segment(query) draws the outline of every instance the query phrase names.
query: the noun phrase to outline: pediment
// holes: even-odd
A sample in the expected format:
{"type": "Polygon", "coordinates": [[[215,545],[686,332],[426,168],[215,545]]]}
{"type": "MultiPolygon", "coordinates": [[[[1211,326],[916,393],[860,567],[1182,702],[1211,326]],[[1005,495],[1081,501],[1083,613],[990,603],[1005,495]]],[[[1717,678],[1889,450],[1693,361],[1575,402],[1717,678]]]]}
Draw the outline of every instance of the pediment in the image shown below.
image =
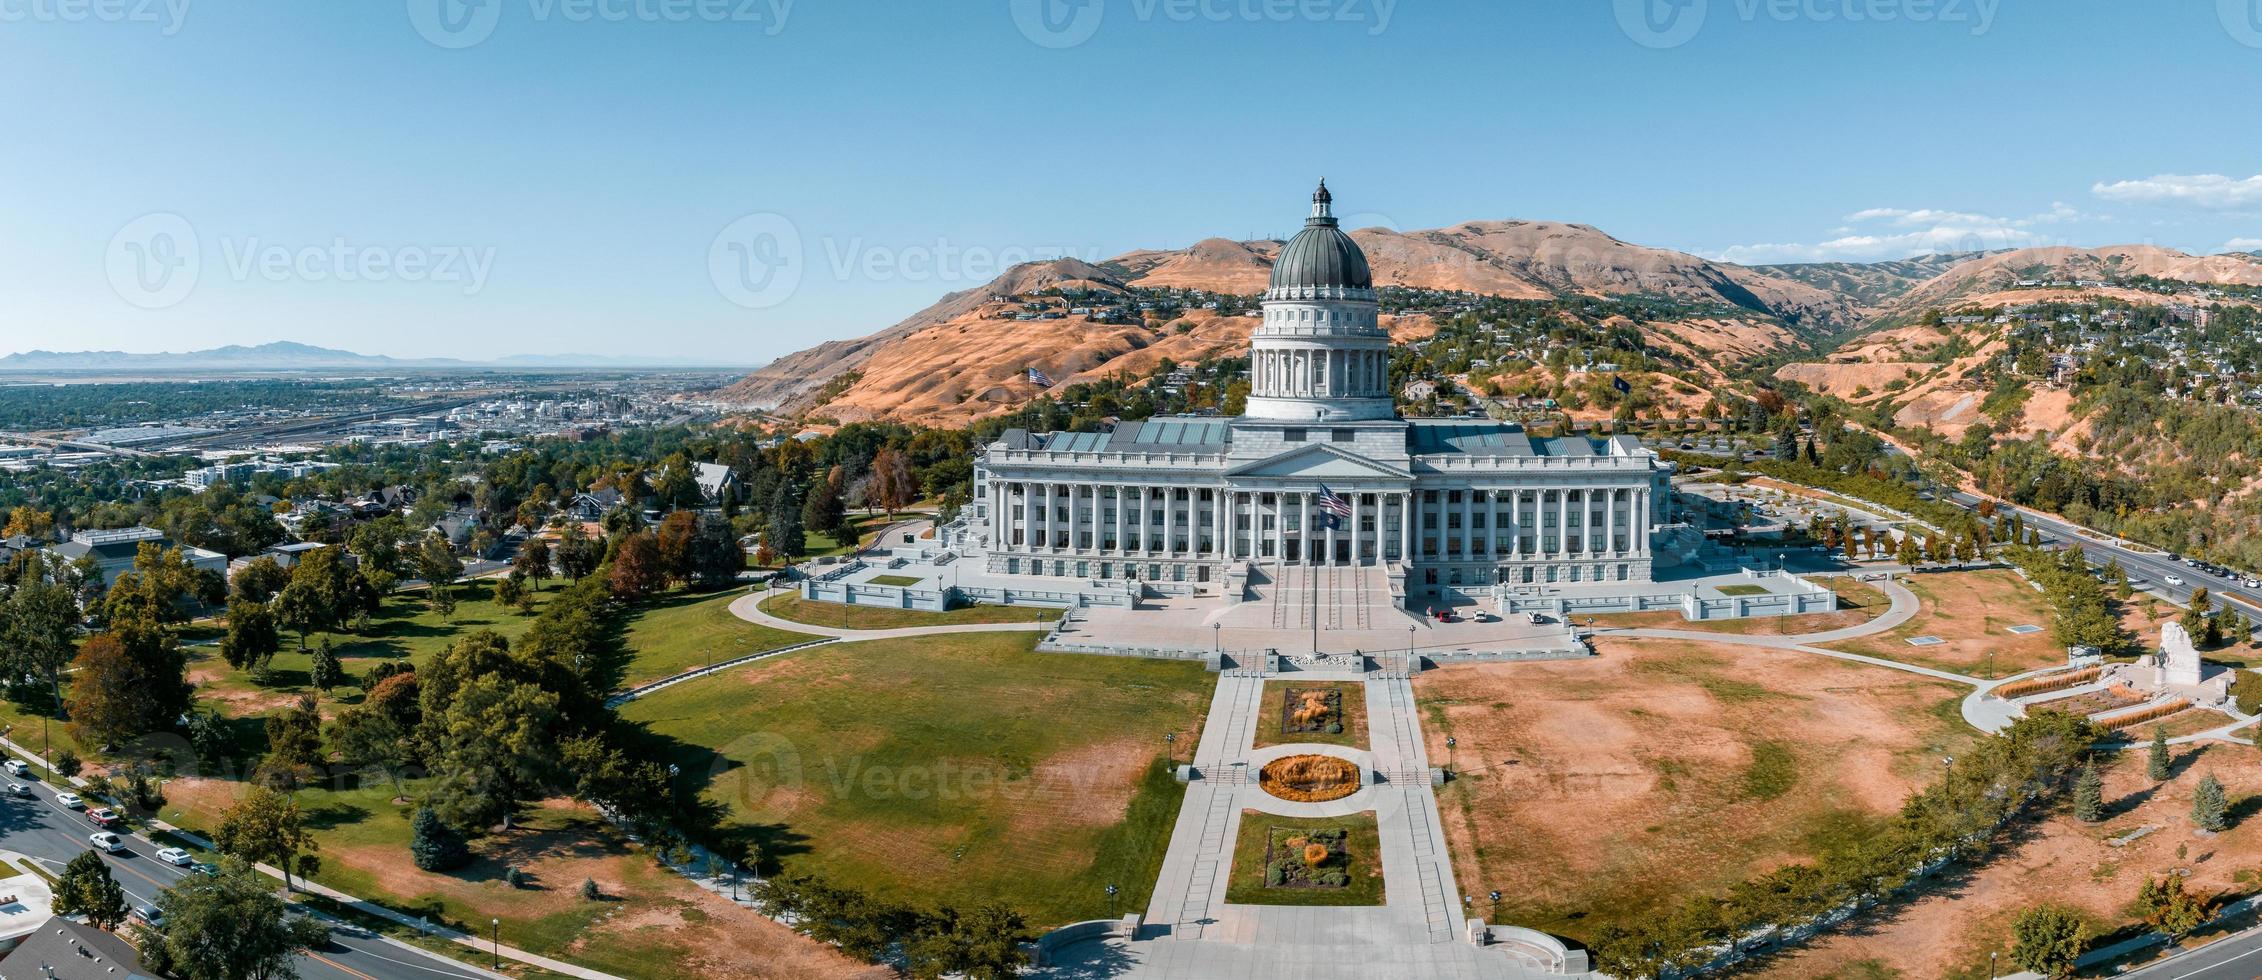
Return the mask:
{"type": "Polygon", "coordinates": [[[1230,477],[1291,480],[1333,480],[1348,481],[1366,479],[1411,480],[1410,472],[1363,456],[1327,445],[1313,445],[1299,448],[1239,466],[1227,472],[1230,477]]]}

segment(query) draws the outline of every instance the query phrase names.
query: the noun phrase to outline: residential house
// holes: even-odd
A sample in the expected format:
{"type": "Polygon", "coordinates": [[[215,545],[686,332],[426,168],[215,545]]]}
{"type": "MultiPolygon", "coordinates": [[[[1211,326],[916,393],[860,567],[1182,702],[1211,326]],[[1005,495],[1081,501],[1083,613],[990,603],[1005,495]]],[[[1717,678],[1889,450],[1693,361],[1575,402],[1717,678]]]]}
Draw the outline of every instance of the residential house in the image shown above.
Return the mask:
{"type": "Polygon", "coordinates": [[[123,938],[95,927],[51,914],[0,960],[0,980],[154,980],[157,974],[140,963],[137,951],[123,938]]]}
{"type": "Polygon", "coordinates": [[[565,509],[568,516],[577,521],[588,522],[600,521],[605,515],[623,503],[623,495],[617,490],[610,487],[578,493],[570,500],[565,509]]]}
{"type": "Polygon", "coordinates": [[[694,477],[704,499],[711,504],[719,504],[737,488],[737,482],[734,471],[726,465],[718,463],[694,463],[694,477]]]}

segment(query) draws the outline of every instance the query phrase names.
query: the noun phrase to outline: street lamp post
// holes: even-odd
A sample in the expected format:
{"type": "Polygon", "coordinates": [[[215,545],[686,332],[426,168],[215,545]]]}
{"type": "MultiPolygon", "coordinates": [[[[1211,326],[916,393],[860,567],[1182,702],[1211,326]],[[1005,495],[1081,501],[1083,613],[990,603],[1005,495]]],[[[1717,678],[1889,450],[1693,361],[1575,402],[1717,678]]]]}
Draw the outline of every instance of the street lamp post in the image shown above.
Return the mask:
{"type": "Polygon", "coordinates": [[[1116,918],[1118,887],[1113,884],[1108,884],[1105,889],[1110,905],[1110,918],[1116,918]]]}
{"type": "Polygon", "coordinates": [[[1169,765],[1175,765],[1174,743],[1175,739],[1175,732],[1166,732],[1164,736],[1169,765]]]}
{"type": "Polygon", "coordinates": [[[499,970],[499,918],[491,918],[491,965],[493,969],[499,970]]]}
{"type": "Polygon", "coordinates": [[[1222,653],[1221,635],[1222,627],[1222,623],[1213,623],[1213,652],[1222,653]]]}

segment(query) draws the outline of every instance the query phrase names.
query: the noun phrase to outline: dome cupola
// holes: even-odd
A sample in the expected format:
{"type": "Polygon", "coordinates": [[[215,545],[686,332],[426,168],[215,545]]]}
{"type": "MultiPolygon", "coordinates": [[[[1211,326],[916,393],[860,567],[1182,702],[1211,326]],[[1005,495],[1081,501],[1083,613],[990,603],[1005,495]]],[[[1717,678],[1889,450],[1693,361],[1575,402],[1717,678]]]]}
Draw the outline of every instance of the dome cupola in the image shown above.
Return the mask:
{"type": "Polygon", "coordinates": [[[1270,285],[1274,290],[1308,288],[1372,290],[1372,273],[1364,252],[1350,236],[1341,229],[1332,213],[1332,196],[1323,179],[1313,197],[1313,209],[1305,227],[1284,246],[1273,268],[1270,285]]]}

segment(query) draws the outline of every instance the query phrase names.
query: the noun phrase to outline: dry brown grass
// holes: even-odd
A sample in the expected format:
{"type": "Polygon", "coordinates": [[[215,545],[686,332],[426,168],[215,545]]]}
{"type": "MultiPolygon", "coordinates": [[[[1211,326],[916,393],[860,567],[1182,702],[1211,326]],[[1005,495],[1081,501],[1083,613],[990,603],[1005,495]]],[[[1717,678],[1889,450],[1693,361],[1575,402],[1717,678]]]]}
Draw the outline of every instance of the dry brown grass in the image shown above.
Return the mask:
{"type": "Polygon", "coordinates": [[[1281,758],[1267,765],[1260,771],[1260,786],[1271,795],[1294,802],[1325,802],[1344,798],[1357,792],[1361,785],[1361,774],[1358,765],[1333,756],[1300,755],[1281,758]]]}
{"type": "Polygon", "coordinates": [[[2110,728],[2117,731],[2135,725],[2176,714],[2190,707],[2188,699],[2174,698],[2124,715],[2115,716],[2104,722],[2110,728]]]}
{"type": "Polygon", "coordinates": [[[2093,680],[2101,674],[2103,667],[2091,667],[2073,671],[2036,677],[1999,686],[1993,690],[1994,695],[2006,700],[2073,687],[2093,680]]]}

